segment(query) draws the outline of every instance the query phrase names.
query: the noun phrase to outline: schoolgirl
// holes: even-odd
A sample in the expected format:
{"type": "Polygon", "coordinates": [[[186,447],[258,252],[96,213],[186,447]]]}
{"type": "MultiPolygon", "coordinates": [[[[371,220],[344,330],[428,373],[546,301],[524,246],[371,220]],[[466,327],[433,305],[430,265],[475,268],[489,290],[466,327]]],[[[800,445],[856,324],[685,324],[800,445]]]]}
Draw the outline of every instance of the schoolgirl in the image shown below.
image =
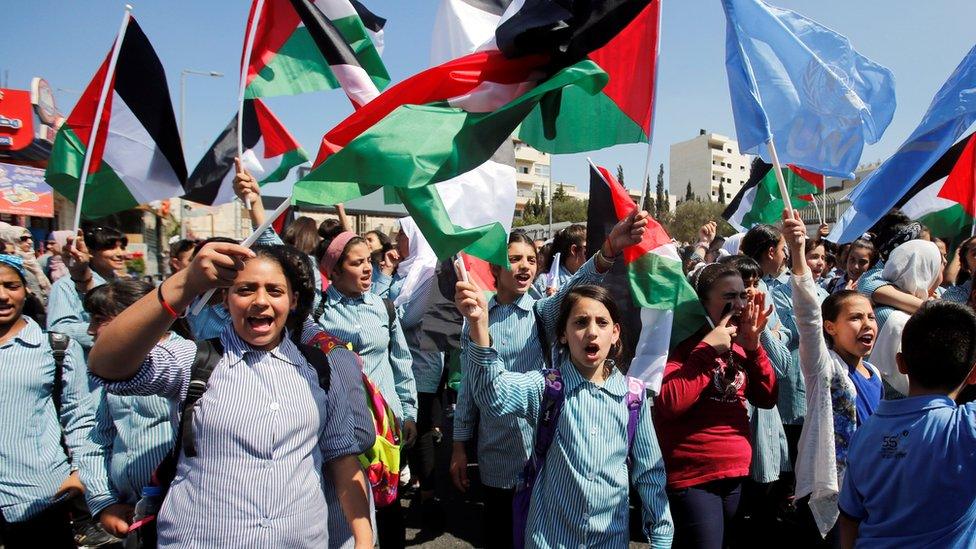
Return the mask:
{"type": "Polygon", "coordinates": [[[670,547],[673,528],[664,489],[665,474],[648,403],[641,402],[632,432],[628,396],[634,389],[643,394],[643,384],[622,374],[616,366],[621,348],[619,309],[606,288],[587,285],[570,288],[562,302],[556,325],[558,356],[554,363],[561,381],[548,383],[546,378],[555,374],[540,370],[519,372],[507,371],[497,348],[502,342],[493,338],[489,325],[488,303],[475,284],[458,282],[456,302],[470,326],[466,384],[470,384],[474,398],[485,415],[498,416],[512,415],[526,419],[534,427],[540,420],[545,391],[561,383],[562,406],[551,442],[532,489],[524,531],[524,547],[625,547],[629,539],[628,485],[634,485],[643,503],[643,529],[653,547],[670,547]]]}
{"type": "Polygon", "coordinates": [[[365,478],[356,458],[359,449],[346,393],[322,389],[318,374],[295,342],[312,305],[313,283],[306,257],[286,246],[245,248],[233,244],[215,243],[203,247],[188,268],[170,277],[151,295],[145,296],[104,326],[90,356],[90,369],[112,394],[158,394],[180,402],[187,393],[197,345],[190,341],[170,341],[154,345],[193,298],[211,288],[227,287],[225,301],[231,320],[220,338],[223,352],[192,415],[192,438],[197,456],[180,455],[175,476],[158,517],[160,547],[206,546],[317,547],[328,546],[328,507],[323,485],[332,482],[359,547],[372,547],[365,478]],[[330,479],[323,479],[326,464],[330,479]]]}
{"type": "MultiPolygon", "coordinates": [[[[881,398],[882,386],[879,372],[864,360],[872,351],[877,333],[877,324],[871,303],[864,295],[848,290],[832,294],[820,305],[809,267],[804,259],[806,228],[796,211],[792,218],[784,211],[783,237],[787,240],[792,258],[792,293],[798,329],[800,366],[805,380],[807,413],[802,430],[796,467],[796,498],[810,498],[807,504],[820,536],[827,536],[834,527],[838,517],[837,498],[844,474],[848,448],[856,427],[874,412],[881,398]]],[[[831,543],[837,533],[831,533],[831,543]]]]}
{"type": "MultiPolygon", "coordinates": [[[[567,291],[576,285],[600,283],[610,264],[611,250],[620,250],[632,244],[646,222],[645,215],[632,219],[628,218],[616,226],[605,246],[608,250],[587,261],[551,297],[536,300],[530,289],[538,267],[535,244],[524,232],[514,231],[510,234],[508,246],[509,270],[492,267],[497,293],[488,300],[488,324],[499,359],[507,371],[522,373],[541,370],[546,364],[546,356],[555,340],[556,320],[561,302],[567,291]]],[[[511,516],[512,500],[519,475],[532,447],[533,427],[528,419],[513,415],[497,417],[481,413],[475,403],[470,384],[463,381],[467,376],[467,351],[470,341],[467,325],[462,331],[462,380],[454,417],[454,446],[450,469],[454,483],[461,491],[467,490],[467,443],[472,439],[477,428],[479,470],[485,506],[484,525],[486,544],[490,548],[511,546],[511,516]]]]}
{"type": "Polygon", "coordinates": [[[92,443],[90,435],[95,423],[95,408],[89,386],[82,347],[72,338],[64,350],[60,379],[56,376],[59,369],[49,337],[35,321],[23,313],[28,293],[22,261],[18,256],[0,254],[0,415],[3,419],[0,431],[0,536],[8,549],[31,547],[75,548],[66,500],[86,492],[90,501],[111,501],[105,468],[103,449],[92,443]],[[81,484],[78,470],[85,470],[87,483],[81,484]]]}

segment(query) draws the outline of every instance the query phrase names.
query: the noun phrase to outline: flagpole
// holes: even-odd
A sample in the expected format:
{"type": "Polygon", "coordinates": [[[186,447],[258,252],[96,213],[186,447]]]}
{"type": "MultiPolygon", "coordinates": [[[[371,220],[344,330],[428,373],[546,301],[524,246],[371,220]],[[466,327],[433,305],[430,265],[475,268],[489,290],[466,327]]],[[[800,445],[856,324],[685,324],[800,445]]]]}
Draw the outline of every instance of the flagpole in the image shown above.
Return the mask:
{"type": "Polygon", "coordinates": [[[816,211],[821,223],[821,225],[824,224],[824,216],[820,208],[818,201],[816,191],[812,195],[812,201],[816,211]]]}
{"type": "MultiPolygon", "coordinates": [[[[270,215],[267,215],[265,219],[241,244],[241,246],[250,248],[256,241],[259,236],[272,225],[275,220],[286,211],[291,204],[291,197],[287,197],[270,215]]],[[[202,309],[216,291],[216,289],[212,289],[207,291],[191,310],[191,314],[195,315],[199,314],[202,309]]]]}
{"type": "Polygon", "coordinates": [[[80,224],[85,189],[87,182],[93,148],[94,148],[108,92],[112,85],[115,69],[124,37],[133,7],[126,3],[123,17],[104,78],[100,97],[97,106],[90,136],[86,148],[79,185],[73,228],[73,234],[77,234],[80,224]]]}
{"type": "MultiPolygon", "coordinates": [[[[255,0],[253,16],[245,38],[245,45],[242,63],[239,90],[237,125],[237,156],[243,161],[243,118],[244,102],[250,58],[252,54],[254,40],[261,13],[263,9],[264,0],[255,0]]],[[[249,211],[251,207],[250,199],[243,201],[246,207],[249,211]]]]}
{"type": "MultiPolygon", "coordinates": [[[[640,201],[637,205],[639,212],[643,207],[646,200],[645,191],[650,192],[648,180],[649,174],[649,170],[652,154],[653,131],[656,120],[657,76],[657,69],[659,65],[662,27],[664,0],[658,0],[659,4],[657,22],[656,35],[655,58],[654,73],[652,81],[652,102],[650,106],[651,116],[647,145],[647,154],[645,160],[644,175],[640,182],[642,188],[640,201]]],[[[656,206],[659,211],[661,206],[656,206]]],[[[648,212],[655,214],[657,212],[648,212]]]]}
{"type": "Polygon", "coordinates": [[[770,152],[780,193],[784,201],[784,205],[790,216],[792,217],[793,213],[793,209],[789,194],[786,186],[781,167],[775,147],[773,139],[771,135],[767,144],[770,152]]]}

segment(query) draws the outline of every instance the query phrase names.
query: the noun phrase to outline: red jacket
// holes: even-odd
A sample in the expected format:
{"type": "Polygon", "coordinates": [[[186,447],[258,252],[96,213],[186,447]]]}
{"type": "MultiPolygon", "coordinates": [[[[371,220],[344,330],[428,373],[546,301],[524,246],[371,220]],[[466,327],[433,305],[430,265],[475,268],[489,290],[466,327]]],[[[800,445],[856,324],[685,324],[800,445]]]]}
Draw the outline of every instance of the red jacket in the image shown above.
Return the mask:
{"type": "Polygon", "coordinates": [[[721,358],[711,346],[701,341],[707,332],[703,331],[682,342],[670,354],[664,375],[660,394],[656,399],[653,417],[664,459],[668,478],[667,489],[681,489],[721,479],[748,476],[751,459],[751,435],[745,400],[760,408],[772,408],[777,402],[777,389],[775,373],[762,346],[749,353],[735,343],[731,351],[732,361],[738,368],[728,369],[728,352],[721,358]]]}

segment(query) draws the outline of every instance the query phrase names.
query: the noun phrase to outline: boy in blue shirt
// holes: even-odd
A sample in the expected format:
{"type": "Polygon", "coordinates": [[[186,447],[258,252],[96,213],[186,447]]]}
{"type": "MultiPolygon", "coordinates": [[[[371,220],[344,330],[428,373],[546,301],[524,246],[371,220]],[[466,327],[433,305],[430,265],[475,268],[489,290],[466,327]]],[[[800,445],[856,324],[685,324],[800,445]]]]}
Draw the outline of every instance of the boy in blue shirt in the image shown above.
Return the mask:
{"type": "Polygon", "coordinates": [[[873,415],[857,430],[850,447],[847,467],[839,502],[841,536],[843,547],[973,547],[976,537],[976,402],[957,407],[954,400],[963,388],[976,383],[976,315],[968,306],[935,300],[924,305],[908,320],[903,333],[902,352],[895,357],[899,370],[909,377],[909,397],[901,400],[883,400],[873,415]]]}

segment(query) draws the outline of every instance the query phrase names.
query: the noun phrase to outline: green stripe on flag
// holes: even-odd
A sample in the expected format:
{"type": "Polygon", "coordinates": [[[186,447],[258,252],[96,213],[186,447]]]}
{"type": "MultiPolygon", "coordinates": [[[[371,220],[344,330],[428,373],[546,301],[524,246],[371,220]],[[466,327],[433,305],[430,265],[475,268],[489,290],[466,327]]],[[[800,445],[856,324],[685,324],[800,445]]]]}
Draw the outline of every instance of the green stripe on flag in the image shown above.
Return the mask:
{"type": "Polygon", "coordinates": [[[932,234],[946,239],[956,244],[969,234],[971,230],[964,230],[972,225],[974,219],[968,214],[967,214],[961,204],[956,203],[955,205],[944,209],[926,214],[921,217],[917,220],[931,230],[932,234]]]}
{"type": "Polygon", "coordinates": [[[577,86],[595,95],[606,83],[609,77],[592,61],[582,61],[559,72],[533,89],[495,111],[486,113],[470,113],[458,108],[426,105],[401,105],[329,158],[294,186],[295,201],[316,204],[333,204],[349,199],[356,188],[347,184],[373,189],[383,186],[411,189],[447,180],[474,169],[490,158],[528,113],[547,93],[569,86],[577,86]]]}
{"type": "Polygon", "coordinates": [[[540,151],[558,154],[596,150],[617,144],[647,142],[648,137],[640,126],[630,118],[604,93],[591,95],[577,88],[564,89],[560,101],[552,106],[555,110],[550,114],[555,116],[555,135],[547,138],[542,115],[547,109],[547,103],[543,102],[531,112],[522,124],[519,131],[519,138],[540,151]]]}
{"type": "MultiPolygon", "coordinates": [[[[80,183],[79,178],[83,167],[85,148],[70,127],[64,125],[58,132],[45,175],[47,182],[60,194],[72,202],[76,202],[80,183]]],[[[103,160],[97,172],[87,177],[82,214],[86,219],[98,218],[138,206],[138,202],[112,168],[103,160]]]]}
{"type": "MultiPolygon", "coordinates": [[[[763,179],[758,183],[751,208],[743,217],[741,225],[747,229],[757,224],[773,224],[781,219],[785,204],[780,192],[774,170],[770,169],[763,179]]],[[[799,176],[788,168],[782,168],[785,181],[794,209],[811,203],[800,198],[801,196],[818,194],[820,190],[814,185],[799,176]]]]}
{"type": "Polygon", "coordinates": [[[308,161],[308,156],[300,146],[299,148],[289,151],[283,154],[277,168],[266,177],[259,182],[259,186],[275,182],[283,181],[294,168],[308,161]]]}
{"type": "Polygon", "coordinates": [[[676,250],[668,250],[674,253],[674,259],[656,253],[660,248],[640,257],[628,265],[628,276],[632,295],[636,304],[643,308],[674,311],[674,322],[671,335],[671,345],[679,343],[693,334],[705,324],[705,312],[695,292],[688,282],[677,254],[676,250]]]}
{"type": "MultiPolygon", "coordinates": [[[[277,52],[268,64],[262,68],[245,90],[245,99],[299,94],[341,87],[339,83],[306,27],[300,25],[277,52]]],[[[380,57],[357,16],[350,16],[333,21],[337,29],[353,50],[357,59],[380,91],[390,83],[390,78],[380,57]]]]}
{"type": "Polygon", "coordinates": [[[439,259],[443,260],[462,251],[494,264],[508,267],[507,243],[508,235],[503,225],[497,222],[478,227],[461,227],[453,223],[447,210],[437,191],[435,186],[430,185],[407,191],[400,189],[398,193],[404,205],[425,236],[439,259]]]}

